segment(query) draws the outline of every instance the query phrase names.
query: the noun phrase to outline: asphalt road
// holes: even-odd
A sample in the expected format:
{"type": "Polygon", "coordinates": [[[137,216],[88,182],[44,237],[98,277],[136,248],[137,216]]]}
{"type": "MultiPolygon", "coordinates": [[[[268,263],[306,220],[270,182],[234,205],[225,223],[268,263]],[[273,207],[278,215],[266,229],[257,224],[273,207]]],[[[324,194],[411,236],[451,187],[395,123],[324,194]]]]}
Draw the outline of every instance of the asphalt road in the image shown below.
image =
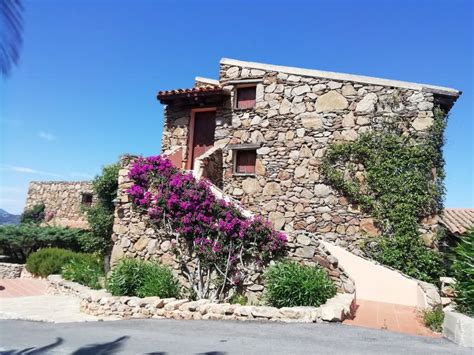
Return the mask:
{"type": "Polygon", "coordinates": [[[0,354],[93,354],[97,355],[114,354],[258,354],[448,354],[472,354],[471,350],[459,347],[447,340],[407,335],[380,330],[368,329],[337,324],[297,324],[219,321],[180,321],[179,320],[134,320],[107,322],[67,323],[59,324],[11,320],[0,320],[0,354]]]}

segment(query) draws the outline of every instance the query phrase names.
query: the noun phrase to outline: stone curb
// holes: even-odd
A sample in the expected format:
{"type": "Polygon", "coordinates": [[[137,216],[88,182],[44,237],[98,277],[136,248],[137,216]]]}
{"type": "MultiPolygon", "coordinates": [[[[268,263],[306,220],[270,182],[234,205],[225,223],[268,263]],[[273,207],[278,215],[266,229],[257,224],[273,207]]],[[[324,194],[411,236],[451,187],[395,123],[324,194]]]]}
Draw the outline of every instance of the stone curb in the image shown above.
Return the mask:
{"type": "Polygon", "coordinates": [[[49,275],[48,280],[49,284],[48,293],[74,295],[81,298],[81,311],[88,314],[98,316],[112,316],[124,319],[137,318],[160,318],[183,319],[189,320],[193,319],[230,320],[254,320],[307,323],[336,322],[341,322],[345,319],[353,316],[355,312],[355,293],[338,294],[319,307],[289,307],[279,308],[267,306],[244,306],[236,304],[222,303],[214,303],[209,300],[202,300],[192,301],[185,299],[150,297],[145,298],[122,296],[113,296],[104,290],[93,290],[77,283],[65,280],[60,275],[49,275]]]}

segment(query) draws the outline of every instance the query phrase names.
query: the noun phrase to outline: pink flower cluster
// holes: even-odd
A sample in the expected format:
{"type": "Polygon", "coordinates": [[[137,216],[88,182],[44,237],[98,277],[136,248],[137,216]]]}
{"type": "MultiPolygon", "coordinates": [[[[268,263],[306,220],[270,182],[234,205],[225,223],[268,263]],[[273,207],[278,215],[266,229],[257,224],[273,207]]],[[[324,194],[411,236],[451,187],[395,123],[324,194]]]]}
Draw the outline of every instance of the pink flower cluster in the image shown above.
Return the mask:
{"type": "Polygon", "coordinates": [[[146,211],[151,220],[158,223],[165,220],[193,246],[197,254],[206,261],[218,262],[229,258],[233,261],[251,258],[258,263],[263,263],[282,252],[287,242],[286,236],[282,233],[274,230],[269,223],[259,218],[246,219],[235,206],[215,197],[211,191],[207,182],[203,180],[198,181],[189,173],[185,173],[175,168],[168,159],[160,156],[154,156],[146,158],[138,158],[132,164],[129,175],[134,184],[126,191],[132,199],[135,205],[146,211]]]}

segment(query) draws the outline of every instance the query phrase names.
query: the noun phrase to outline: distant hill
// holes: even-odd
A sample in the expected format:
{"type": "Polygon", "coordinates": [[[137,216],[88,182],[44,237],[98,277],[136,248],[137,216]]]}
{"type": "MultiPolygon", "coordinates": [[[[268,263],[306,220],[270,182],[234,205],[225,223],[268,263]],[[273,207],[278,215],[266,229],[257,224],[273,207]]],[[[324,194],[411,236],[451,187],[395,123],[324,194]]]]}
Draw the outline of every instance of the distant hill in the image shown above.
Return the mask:
{"type": "Polygon", "coordinates": [[[11,214],[6,211],[2,209],[0,209],[0,225],[11,224],[18,224],[20,220],[20,215],[17,215],[11,214]]]}

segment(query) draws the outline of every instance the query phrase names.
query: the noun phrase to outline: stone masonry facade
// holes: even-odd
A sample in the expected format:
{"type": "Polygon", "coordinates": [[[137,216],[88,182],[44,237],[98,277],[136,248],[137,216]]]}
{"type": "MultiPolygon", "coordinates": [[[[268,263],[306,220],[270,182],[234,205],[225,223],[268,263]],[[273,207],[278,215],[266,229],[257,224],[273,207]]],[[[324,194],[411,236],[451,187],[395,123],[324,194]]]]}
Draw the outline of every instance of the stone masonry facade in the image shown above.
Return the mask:
{"type": "Polygon", "coordinates": [[[85,216],[81,209],[88,198],[94,200],[92,188],[92,182],[88,181],[76,182],[53,181],[49,182],[34,182],[30,182],[25,209],[29,209],[36,205],[41,203],[45,205],[45,223],[49,225],[55,225],[68,227],[88,229],[89,227],[85,216]]]}
{"type": "MultiPolygon", "coordinates": [[[[358,206],[351,205],[348,200],[326,184],[320,168],[324,154],[331,144],[355,140],[361,133],[383,129],[388,123],[403,122],[406,131],[416,132],[422,138],[432,125],[435,106],[441,105],[447,112],[459,94],[456,90],[425,85],[371,78],[223,59],[220,64],[219,81],[205,83],[223,88],[228,95],[216,108],[216,122],[215,147],[221,147],[223,160],[222,183],[223,191],[251,211],[262,215],[271,221],[277,229],[285,231],[289,238],[290,246],[296,257],[312,258],[312,240],[322,239],[335,242],[357,254],[361,254],[358,241],[364,238],[379,236],[379,232],[371,216],[363,215],[358,206]],[[256,146],[255,174],[242,176],[233,172],[235,148],[239,146],[256,146]],[[247,109],[235,109],[236,90],[243,86],[256,86],[256,101],[254,107],[247,109]]],[[[186,159],[186,146],[190,133],[189,125],[192,109],[197,107],[195,103],[185,104],[168,104],[166,108],[162,150],[166,151],[178,146],[182,147],[186,159]]],[[[435,233],[436,218],[426,217],[422,232],[424,239],[429,245],[435,233]]],[[[365,179],[361,171],[355,178],[365,179]]],[[[196,87],[202,87],[203,83],[196,80],[196,87]]]]}

